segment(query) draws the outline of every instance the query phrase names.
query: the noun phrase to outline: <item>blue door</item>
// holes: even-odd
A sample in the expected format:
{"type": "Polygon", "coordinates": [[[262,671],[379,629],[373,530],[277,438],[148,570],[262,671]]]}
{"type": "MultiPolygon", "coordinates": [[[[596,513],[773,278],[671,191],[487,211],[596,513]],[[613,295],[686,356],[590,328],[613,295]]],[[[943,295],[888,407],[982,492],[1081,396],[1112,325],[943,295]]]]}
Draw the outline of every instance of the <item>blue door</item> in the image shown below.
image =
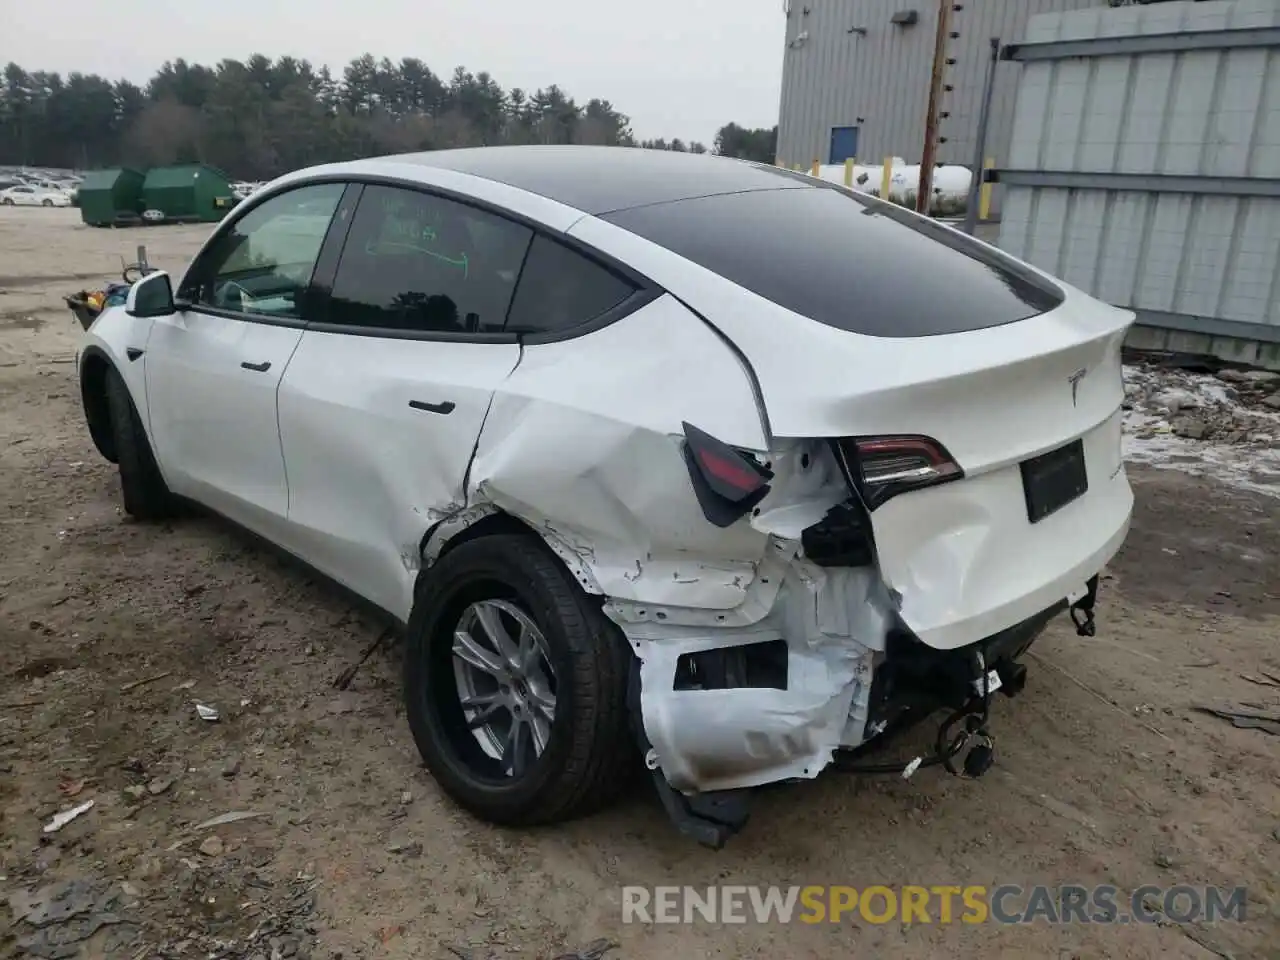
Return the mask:
{"type": "Polygon", "coordinates": [[[829,164],[842,164],[846,159],[857,156],[859,126],[846,126],[844,127],[833,127],[831,131],[829,164]]]}

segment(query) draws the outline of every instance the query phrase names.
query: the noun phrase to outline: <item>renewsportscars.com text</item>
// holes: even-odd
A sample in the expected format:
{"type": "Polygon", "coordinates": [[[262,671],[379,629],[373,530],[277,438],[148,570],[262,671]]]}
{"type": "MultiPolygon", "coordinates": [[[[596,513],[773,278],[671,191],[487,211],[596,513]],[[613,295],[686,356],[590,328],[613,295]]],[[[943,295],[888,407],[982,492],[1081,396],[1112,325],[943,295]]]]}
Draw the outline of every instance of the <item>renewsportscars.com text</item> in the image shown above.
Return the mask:
{"type": "Polygon", "coordinates": [[[956,886],[795,886],[722,886],[699,888],[687,886],[624,887],[622,891],[622,919],[624,923],[692,924],[703,923],[817,924],[856,921],[872,924],[906,923],[935,924],[1023,924],[1027,923],[1090,924],[1244,922],[1248,895],[1244,887],[1226,888],[1184,885],[1169,886],[1143,885],[1127,893],[1114,886],[956,886]]]}

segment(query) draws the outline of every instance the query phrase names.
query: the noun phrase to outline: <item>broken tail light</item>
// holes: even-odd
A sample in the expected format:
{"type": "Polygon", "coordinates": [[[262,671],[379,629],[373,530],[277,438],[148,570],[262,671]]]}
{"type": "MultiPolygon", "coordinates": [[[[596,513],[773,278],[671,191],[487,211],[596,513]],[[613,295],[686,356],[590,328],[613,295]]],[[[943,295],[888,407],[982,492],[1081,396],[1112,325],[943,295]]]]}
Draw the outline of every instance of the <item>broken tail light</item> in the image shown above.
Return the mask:
{"type": "Polygon", "coordinates": [[[695,493],[706,518],[717,526],[726,528],[748,513],[768,494],[772,471],[756,462],[752,456],[737,450],[685,421],[683,425],[685,437],[683,451],[695,493]]]}
{"type": "Polygon", "coordinates": [[[940,442],[924,436],[878,436],[841,439],[840,447],[851,476],[859,488],[868,509],[872,510],[898,494],[963,478],[963,471],[940,442]]]}

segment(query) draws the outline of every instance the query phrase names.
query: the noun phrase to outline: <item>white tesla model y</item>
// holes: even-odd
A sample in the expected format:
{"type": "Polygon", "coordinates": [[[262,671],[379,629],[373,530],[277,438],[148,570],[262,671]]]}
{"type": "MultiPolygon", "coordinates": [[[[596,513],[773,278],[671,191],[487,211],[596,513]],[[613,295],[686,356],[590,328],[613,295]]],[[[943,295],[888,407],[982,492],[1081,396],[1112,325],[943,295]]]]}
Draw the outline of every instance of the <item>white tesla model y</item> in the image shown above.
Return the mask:
{"type": "Polygon", "coordinates": [[[1091,632],[1099,572],[1125,539],[1133,501],[1120,454],[1121,344],[1132,315],[1099,302],[972,238],[864,195],[776,168],[728,159],[622,148],[516,147],[436,152],[322,166],[287,175],[253,194],[221,223],[180,280],[152,272],[90,326],[78,358],[84,408],[96,448],[119,465],[125,510],[146,519],[193,501],[253,531],[386,612],[406,628],[405,698],[413,737],[438,783],[465,807],[496,823],[538,823],[594,810],[643,765],[681,828],[714,845],[743,823],[749,789],[838,767],[877,772],[935,764],[977,776],[991,764],[988,699],[1022,689],[1021,655],[1052,617],[1068,610],[1082,632],[1091,632]],[[889,763],[861,758],[913,722],[940,715],[936,749],[889,763]]]}

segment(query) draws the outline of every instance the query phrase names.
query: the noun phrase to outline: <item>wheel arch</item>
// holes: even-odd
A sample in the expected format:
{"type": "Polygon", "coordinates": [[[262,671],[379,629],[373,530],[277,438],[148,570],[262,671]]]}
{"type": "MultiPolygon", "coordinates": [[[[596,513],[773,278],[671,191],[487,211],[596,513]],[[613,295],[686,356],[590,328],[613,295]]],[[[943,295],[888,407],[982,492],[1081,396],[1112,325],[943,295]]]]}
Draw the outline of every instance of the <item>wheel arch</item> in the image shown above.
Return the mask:
{"type": "Polygon", "coordinates": [[[423,537],[421,548],[422,564],[415,586],[420,589],[433,568],[445,554],[464,543],[483,537],[502,534],[526,536],[540,541],[555,554],[571,575],[588,594],[602,596],[603,592],[583,558],[556,537],[552,531],[540,529],[533,524],[492,504],[482,504],[456,512],[434,524],[423,537]]]}
{"type": "Polygon", "coordinates": [[[116,367],[101,347],[89,346],[83,352],[80,360],[79,377],[82,403],[91,438],[95,447],[104,458],[112,463],[118,463],[118,454],[111,428],[107,391],[107,375],[116,367]]]}

